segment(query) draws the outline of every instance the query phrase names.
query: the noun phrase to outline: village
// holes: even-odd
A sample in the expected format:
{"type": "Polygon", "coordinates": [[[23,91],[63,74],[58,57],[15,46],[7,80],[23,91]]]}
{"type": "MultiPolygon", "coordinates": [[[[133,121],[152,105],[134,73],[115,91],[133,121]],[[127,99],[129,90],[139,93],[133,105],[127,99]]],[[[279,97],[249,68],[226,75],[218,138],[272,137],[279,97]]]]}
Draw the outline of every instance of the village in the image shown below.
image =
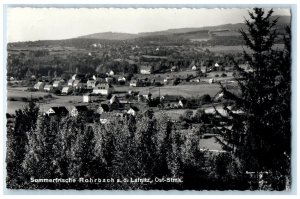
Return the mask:
{"type": "Polygon", "coordinates": [[[194,110],[194,112],[199,108],[205,108],[206,112],[212,112],[212,104],[216,105],[221,101],[222,95],[219,84],[220,81],[225,85],[235,85],[232,75],[232,71],[225,71],[221,64],[216,62],[212,67],[199,66],[195,64],[190,69],[180,70],[175,66],[171,67],[170,71],[165,73],[157,73],[152,65],[141,65],[139,74],[135,74],[129,81],[128,76],[115,74],[112,69],[105,74],[95,74],[89,76],[85,74],[73,74],[70,79],[64,79],[60,77],[52,77],[43,76],[38,78],[33,75],[30,78],[33,83],[33,87],[28,87],[25,92],[30,93],[46,93],[59,97],[71,99],[75,97],[82,99],[67,105],[63,103],[53,106],[50,100],[48,104],[40,103],[42,112],[50,116],[59,115],[67,115],[76,116],[79,114],[86,114],[92,118],[91,121],[95,121],[95,118],[99,119],[101,123],[106,123],[115,117],[122,117],[125,115],[130,115],[135,116],[151,108],[156,112],[163,110],[170,115],[174,122],[178,121],[180,116],[187,110],[194,110]],[[191,90],[193,94],[182,94],[182,89],[191,90]]]}

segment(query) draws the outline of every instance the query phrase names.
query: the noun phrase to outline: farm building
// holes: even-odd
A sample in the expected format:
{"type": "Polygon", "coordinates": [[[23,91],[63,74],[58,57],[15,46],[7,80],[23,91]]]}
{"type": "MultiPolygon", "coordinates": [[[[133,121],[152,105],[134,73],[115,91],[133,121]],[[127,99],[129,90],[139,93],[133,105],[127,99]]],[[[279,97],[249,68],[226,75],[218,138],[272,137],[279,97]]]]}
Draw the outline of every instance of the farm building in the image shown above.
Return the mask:
{"type": "Polygon", "coordinates": [[[53,86],[55,88],[59,88],[61,86],[61,82],[59,81],[54,81],[53,86]]]}
{"type": "Polygon", "coordinates": [[[76,80],[71,79],[69,80],[67,85],[71,87],[73,87],[74,81],[76,80]]]}
{"type": "Polygon", "coordinates": [[[38,82],[34,85],[34,89],[39,90],[43,90],[43,89],[45,85],[45,83],[43,82],[38,82]]]}
{"type": "Polygon", "coordinates": [[[53,86],[49,84],[47,84],[46,86],[45,84],[44,91],[48,91],[49,92],[53,90],[53,86]]]}
{"type": "Polygon", "coordinates": [[[97,80],[91,79],[90,78],[87,82],[87,88],[94,88],[96,86],[97,82],[97,80]]]}
{"type": "Polygon", "coordinates": [[[102,84],[98,84],[93,90],[93,93],[96,94],[108,95],[114,92],[114,89],[110,84],[106,83],[100,83],[102,84]]]}
{"type": "Polygon", "coordinates": [[[80,106],[74,106],[71,110],[70,112],[71,116],[75,117],[79,115],[79,114],[83,114],[87,112],[88,110],[87,106],[82,105],[80,106]]]}
{"type": "Polygon", "coordinates": [[[47,110],[45,114],[47,114],[49,116],[57,115],[60,116],[65,116],[70,112],[63,106],[59,106],[61,107],[52,107],[47,110]]]}
{"type": "Polygon", "coordinates": [[[142,65],[140,68],[140,73],[143,74],[152,74],[153,72],[153,67],[149,65],[142,65]]]}
{"type": "Polygon", "coordinates": [[[62,92],[60,93],[64,94],[68,94],[71,93],[72,89],[70,88],[72,87],[66,86],[62,88],[62,92]]]}

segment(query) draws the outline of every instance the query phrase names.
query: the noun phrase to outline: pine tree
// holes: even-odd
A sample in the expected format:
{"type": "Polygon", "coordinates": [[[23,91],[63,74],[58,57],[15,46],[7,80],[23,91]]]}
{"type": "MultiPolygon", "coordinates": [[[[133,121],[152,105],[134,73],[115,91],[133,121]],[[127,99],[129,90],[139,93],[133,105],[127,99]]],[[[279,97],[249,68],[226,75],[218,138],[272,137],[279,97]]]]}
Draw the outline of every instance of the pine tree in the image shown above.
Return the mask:
{"type": "MultiPolygon", "coordinates": [[[[240,96],[231,92],[225,87],[221,85],[225,98],[234,103],[230,107],[224,103],[224,108],[228,113],[228,117],[224,117],[220,114],[217,116],[222,118],[223,126],[220,132],[227,143],[227,147],[233,150],[235,156],[239,158],[243,164],[244,171],[264,172],[267,171],[285,173],[285,169],[289,168],[285,161],[290,154],[290,141],[291,137],[290,120],[290,58],[289,49],[281,51],[274,48],[274,42],[276,38],[276,26],[277,19],[271,20],[273,10],[266,12],[260,8],[254,8],[253,12],[249,12],[251,20],[246,20],[248,31],[241,30],[241,33],[246,43],[247,47],[251,49],[251,53],[244,52],[244,57],[252,71],[245,71],[236,64],[238,74],[236,79],[241,92],[240,96]]],[[[285,43],[289,45],[288,38],[285,43]]]]}
{"type": "Polygon", "coordinates": [[[7,133],[7,154],[6,158],[7,168],[7,188],[22,188],[25,182],[24,175],[24,171],[21,165],[24,159],[26,151],[26,145],[28,141],[26,133],[36,128],[36,123],[39,111],[39,107],[33,102],[29,102],[29,104],[22,109],[16,111],[16,115],[13,127],[12,128],[8,128],[7,133]]]}

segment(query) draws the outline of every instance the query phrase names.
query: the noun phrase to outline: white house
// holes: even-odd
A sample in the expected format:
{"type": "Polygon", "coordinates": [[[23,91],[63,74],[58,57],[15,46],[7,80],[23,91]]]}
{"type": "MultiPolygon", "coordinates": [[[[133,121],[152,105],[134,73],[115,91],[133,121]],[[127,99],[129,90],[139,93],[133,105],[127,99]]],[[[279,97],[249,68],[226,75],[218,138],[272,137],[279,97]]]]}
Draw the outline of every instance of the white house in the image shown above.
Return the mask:
{"type": "Polygon", "coordinates": [[[44,90],[45,91],[51,92],[49,91],[53,90],[53,86],[49,84],[47,85],[45,85],[44,90]]]}
{"type": "Polygon", "coordinates": [[[62,88],[62,92],[60,93],[64,94],[68,94],[71,93],[72,89],[70,88],[72,87],[66,86],[62,88]]]}
{"type": "Polygon", "coordinates": [[[34,89],[39,90],[43,90],[43,89],[45,85],[45,83],[43,82],[38,82],[34,85],[34,89]]]}
{"type": "Polygon", "coordinates": [[[63,106],[59,107],[52,107],[48,109],[45,113],[46,114],[49,116],[54,115],[67,115],[69,113],[67,109],[63,106]]]}
{"type": "Polygon", "coordinates": [[[193,71],[197,70],[197,66],[195,64],[193,67],[192,65],[192,70],[195,70],[193,71]]]}
{"type": "Polygon", "coordinates": [[[110,84],[106,83],[101,83],[94,87],[93,92],[95,94],[109,95],[110,94],[114,92],[114,90],[112,86],[110,84]]]}
{"type": "Polygon", "coordinates": [[[59,88],[61,86],[61,82],[59,81],[54,81],[53,86],[55,88],[59,88]]]}
{"type": "Polygon", "coordinates": [[[75,80],[73,79],[71,79],[69,80],[67,85],[71,87],[73,87],[73,84],[75,80]]]}

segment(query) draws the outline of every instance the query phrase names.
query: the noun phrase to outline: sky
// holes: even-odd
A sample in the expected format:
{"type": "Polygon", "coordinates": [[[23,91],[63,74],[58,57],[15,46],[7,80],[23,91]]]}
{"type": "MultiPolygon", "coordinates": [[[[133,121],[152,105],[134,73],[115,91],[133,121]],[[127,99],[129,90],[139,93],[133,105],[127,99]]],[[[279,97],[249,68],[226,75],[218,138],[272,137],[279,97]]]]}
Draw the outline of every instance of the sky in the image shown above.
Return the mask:
{"type": "MultiPolygon", "coordinates": [[[[237,23],[244,22],[244,17],[248,17],[248,9],[232,8],[216,8],[212,9],[202,8],[183,8],[179,9],[175,8],[168,9],[162,8],[98,8],[30,8],[8,8],[7,13],[7,38],[8,42],[64,39],[73,38],[84,35],[102,32],[119,32],[130,33],[149,32],[177,28],[196,27],[211,26],[232,23],[237,23]]],[[[274,15],[290,15],[290,9],[274,9],[274,15]]]]}

